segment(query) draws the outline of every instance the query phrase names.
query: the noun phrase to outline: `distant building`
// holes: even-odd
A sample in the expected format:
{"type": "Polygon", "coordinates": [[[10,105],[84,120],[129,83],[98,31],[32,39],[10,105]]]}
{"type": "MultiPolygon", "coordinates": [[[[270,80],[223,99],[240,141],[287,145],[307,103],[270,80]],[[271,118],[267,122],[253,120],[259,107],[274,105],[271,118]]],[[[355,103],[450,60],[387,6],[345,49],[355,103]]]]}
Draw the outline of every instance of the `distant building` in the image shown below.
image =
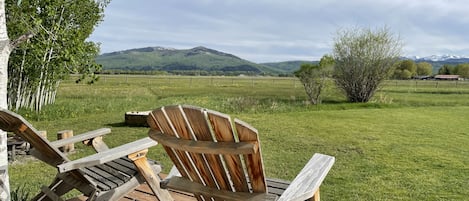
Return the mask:
{"type": "Polygon", "coordinates": [[[434,77],[425,75],[423,76],[414,76],[413,79],[425,80],[434,79],[432,78],[434,77]]]}
{"type": "Polygon", "coordinates": [[[437,80],[463,80],[463,78],[462,78],[458,75],[436,75],[433,77],[437,80]]]}

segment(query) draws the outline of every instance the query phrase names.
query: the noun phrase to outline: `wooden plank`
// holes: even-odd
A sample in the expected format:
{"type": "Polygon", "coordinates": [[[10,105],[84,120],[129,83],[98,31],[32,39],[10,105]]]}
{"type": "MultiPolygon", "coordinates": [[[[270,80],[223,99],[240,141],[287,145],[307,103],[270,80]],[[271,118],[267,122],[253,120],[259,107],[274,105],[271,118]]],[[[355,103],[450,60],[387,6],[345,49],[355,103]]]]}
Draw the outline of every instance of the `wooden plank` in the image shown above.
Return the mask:
{"type": "Polygon", "coordinates": [[[104,170],[104,168],[100,168],[96,166],[94,166],[87,169],[91,171],[93,171],[97,176],[98,174],[99,178],[97,177],[94,178],[97,179],[101,182],[107,185],[111,189],[113,189],[125,183],[126,178],[120,179],[122,178],[117,177],[109,172],[104,170]]]}
{"type": "Polygon", "coordinates": [[[173,201],[173,198],[170,196],[168,191],[160,188],[160,180],[147,161],[146,155],[148,151],[147,149],[146,149],[129,155],[129,159],[133,161],[139,172],[143,177],[152,191],[159,201],[173,201]]]}
{"type": "Polygon", "coordinates": [[[201,141],[187,140],[164,134],[158,131],[149,131],[149,136],[153,139],[164,145],[174,149],[185,151],[193,153],[204,154],[252,154],[258,152],[258,145],[257,141],[235,142],[223,142],[201,141]]]}
{"type": "MultiPolygon", "coordinates": [[[[174,130],[178,135],[180,139],[185,140],[196,140],[190,124],[187,121],[184,111],[180,106],[174,106],[170,107],[165,107],[164,110],[168,118],[172,125],[174,130]]],[[[179,151],[183,151],[187,157],[185,158],[191,166],[192,173],[195,177],[192,177],[192,181],[198,182],[207,185],[214,182],[205,162],[204,155],[200,154],[177,149],[179,151]]],[[[211,198],[201,195],[206,200],[211,198]]],[[[196,194],[197,198],[200,195],[196,194]]]]}
{"type": "Polygon", "coordinates": [[[131,161],[128,157],[122,157],[120,158],[112,161],[110,162],[114,162],[126,167],[127,168],[134,172],[136,172],[135,168],[135,164],[134,166],[132,159],[131,161]]]}
{"type": "MultiPolygon", "coordinates": [[[[119,201],[155,201],[156,199],[151,190],[146,184],[142,184],[132,191],[127,194],[123,197],[118,200],[119,201]]],[[[170,194],[173,199],[177,201],[195,201],[198,199],[194,198],[193,194],[182,192],[183,191],[169,190],[170,194]]],[[[82,195],[77,197],[66,200],[68,201],[86,201],[88,198],[82,195]]]]}
{"type": "MultiPolygon", "coordinates": [[[[185,113],[189,123],[193,131],[193,134],[198,141],[204,141],[213,142],[215,138],[212,135],[207,119],[205,111],[203,109],[191,106],[182,106],[185,113]]],[[[215,153],[211,154],[204,154],[206,165],[210,172],[213,180],[207,180],[208,186],[225,190],[232,190],[229,180],[227,176],[221,159],[219,153],[215,153]]]]}
{"type": "Polygon", "coordinates": [[[302,201],[313,197],[318,190],[322,182],[325,178],[327,174],[332,167],[335,161],[335,158],[331,156],[316,153],[313,156],[301,171],[292,182],[286,191],[282,195],[279,199],[279,201],[302,201]]]}
{"type": "MultiPolygon", "coordinates": [[[[154,201],[155,199],[153,193],[148,185],[144,184],[138,186],[135,190],[125,195],[123,198],[119,199],[119,201],[154,201]]],[[[181,191],[173,190],[169,190],[169,192],[172,198],[177,201],[195,201],[197,200],[194,196],[193,194],[181,191]]],[[[163,174],[159,174],[159,177],[163,179],[167,176],[163,174]]],[[[82,199],[81,198],[82,201],[86,200],[86,198],[82,199]]]]}
{"type": "Polygon", "coordinates": [[[101,178],[103,177],[92,170],[93,169],[87,168],[82,169],[82,170],[88,177],[89,178],[95,183],[100,190],[105,190],[103,191],[109,190],[112,186],[113,185],[109,184],[105,178],[101,178]]]}
{"type": "MultiPolygon", "coordinates": [[[[244,157],[248,172],[248,175],[250,179],[251,185],[253,192],[262,193],[267,192],[267,190],[263,165],[263,160],[261,154],[260,145],[259,146],[259,150],[257,153],[245,155],[244,157]]],[[[256,141],[259,145],[260,143],[258,137],[257,130],[252,127],[246,123],[238,119],[235,119],[235,127],[237,131],[240,142],[252,141],[256,141]]]]}
{"type": "MultiPolygon", "coordinates": [[[[267,189],[268,194],[272,194],[277,196],[281,196],[283,193],[288,187],[290,183],[290,181],[274,178],[266,178],[266,182],[268,190],[267,189]]],[[[170,172],[167,176],[169,178],[173,177],[174,176],[180,176],[180,174],[177,169],[173,166],[170,172]]]]}
{"type": "MultiPolygon", "coordinates": [[[[175,166],[179,169],[182,176],[190,179],[191,180],[196,180],[199,178],[196,172],[196,167],[193,166],[192,160],[188,154],[182,151],[178,151],[164,145],[163,147],[173,162],[175,166]]],[[[154,110],[150,115],[154,122],[149,123],[150,126],[158,125],[158,128],[152,126],[152,129],[156,129],[166,134],[173,136],[179,137],[179,133],[175,129],[171,120],[167,115],[164,107],[159,109],[154,110]]],[[[203,200],[199,195],[195,195],[198,200],[203,200]]]]}
{"type": "MultiPolygon", "coordinates": [[[[160,131],[161,132],[169,135],[176,136],[173,132],[170,124],[167,120],[161,108],[155,110],[150,113],[148,118],[147,121],[148,123],[151,128],[149,132],[152,132],[152,130],[160,131]]],[[[180,157],[181,153],[175,151],[169,147],[165,146],[163,146],[163,147],[173,162],[176,167],[180,170],[181,175],[186,177],[189,175],[183,166],[183,165],[179,160],[179,155],[180,157]]]]}
{"type": "MultiPolygon", "coordinates": [[[[231,119],[229,116],[215,111],[207,110],[208,119],[209,119],[215,136],[217,141],[222,142],[236,142],[235,136],[233,132],[231,119]]],[[[241,161],[241,157],[238,155],[222,155],[229,173],[229,177],[231,180],[236,191],[243,192],[249,192],[248,181],[247,183],[246,176],[247,174],[244,169],[241,161]]]]}
{"type": "Polygon", "coordinates": [[[267,190],[267,191],[269,194],[273,194],[279,196],[281,196],[283,193],[288,187],[290,183],[290,181],[283,180],[270,178],[266,178],[267,190]]]}
{"type": "MultiPolygon", "coordinates": [[[[97,190],[93,182],[90,177],[85,174],[82,169],[78,170],[74,170],[66,173],[60,173],[56,175],[56,179],[59,179],[72,186],[76,189],[78,189],[82,192],[88,195],[95,193],[97,190]]],[[[50,184],[54,186],[54,183],[50,184]]]]}
{"type": "Polygon", "coordinates": [[[104,142],[102,139],[103,139],[103,136],[99,136],[92,139],[83,141],[82,143],[89,146],[92,146],[95,151],[98,152],[102,152],[109,149],[109,148],[104,142]]]}
{"type": "Polygon", "coordinates": [[[42,186],[41,189],[42,192],[50,199],[56,201],[63,201],[63,199],[62,199],[57,195],[50,189],[46,186],[42,186]]]}
{"type": "Polygon", "coordinates": [[[104,172],[102,174],[102,175],[108,178],[119,186],[128,181],[132,177],[136,175],[129,175],[125,174],[122,172],[118,171],[108,163],[107,163],[103,165],[98,165],[94,167],[104,172]]]}
{"type": "MultiPolygon", "coordinates": [[[[73,130],[63,130],[58,132],[57,133],[57,138],[58,140],[67,139],[73,137],[73,130]]],[[[58,147],[61,152],[67,153],[71,152],[75,150],[75,146],[74,143],[68,143],[58,147]]]]}
{"type": "Polygon", "coordinates": [[[172,177],[165,185],[172,189],[180,190],[197,194],[211,194],[214,198],[227,201],[273,201],[277,200],[277,196],[265,193],[255,193],[239,192],[235,192],[224,190],[214,189],[210,187],[202,185],[196,182],[191,181],[181,177],[172,177]]]}
{"type": "Polygon", "coordinates": [[[76,160],[58,165],[57,166],[60,173],[80,168],[93,166],[96,165],[103,164],[135,152],[157,145],[157,142],[153,140],[148,137],[123,145],[107,150],[76,160]]]}
{"type": "Polygon", "coordinates": [[[83,133],[66,139],[60,140],[55,141],[51,142],[52,146],[56,147],[60,147],[68,144],[80,142],[101,136],[111,133],[111,129],[109,128],[103,128],[99,129],[83,133]]]}
{"type": "Polygon", "coordinates": [[[133,168],[129,168],[127,165],[123,165],[121,164],[122,162],[129,163],[125,161],[121,161],[120,159],[116,159],[116,160],[106,163],[108,165],[115,169],[115,170],[120,172],[120,173],[125,175],[126,176],[133,176],[137,174],[137,172],[135,168],[132,163],[133,168]],[[120,164],[119,162],[120,160],[120,164]]]}
{"type": "Polygon", "coordinates": [[[32,147],[36,150],[36,154],[41,156],[39,158],[50,165],[55,167],[56,165],[70,160],[56,148],[52,146],[48,140],[40,135],[38,131],[27,121],[24,118],[17,114],[7,110],[1,109],[0,112],[0,129],[9,132],[13,132],[19,136],[24,140],[31,144],[32,147]]]}

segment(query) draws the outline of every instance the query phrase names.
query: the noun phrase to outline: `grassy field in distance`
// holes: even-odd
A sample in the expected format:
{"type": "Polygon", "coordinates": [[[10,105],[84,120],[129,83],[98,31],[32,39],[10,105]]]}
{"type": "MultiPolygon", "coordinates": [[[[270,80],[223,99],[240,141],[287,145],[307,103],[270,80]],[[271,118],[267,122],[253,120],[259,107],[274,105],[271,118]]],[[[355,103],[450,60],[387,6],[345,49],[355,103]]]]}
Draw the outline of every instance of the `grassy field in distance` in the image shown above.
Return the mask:
{"type": "MultiPolygon", "coordinates": [[[[229,114],[250,124],[259,131],[267,176],[291,180],[315,152],[336,156],[336,162],[321,188],[321,200],[464,200],[469,194],[469,130],[467,119],[469,112],[469,81],[386,81],[370,103],[348,103],[331,82],[325,91],[323,104],[317,106],[307,104],[304,90],[300,82],[294,78],[252,77],[217,77],[151,76],[107,75],[93,85],[75,84],[73,79],[62,82],[57,95],[57,102],[38,113],[23,110],[19,112],[39,130],[47,130],[49,139],[55,139],[56,131],[72,129],[75,134],[103,127],[111,127],[113,132],[103,140],[112,147],[147,136],[148,128],[128,126],[124,124],[124,113],[128,111],[145,111],[165,105],[182,104],[196,105],[229,114]]],[[[25,158],[10,164],[10,181],[12,191],[21,187],[35,195],[42,185],[48,185],[55,174],[55,169],[33,159],[25,158]]],[[[149,158],[161,161],[166,172],[171,168],[170,160],[159,146],[150,149],[149,158]]],[[[77,151],[71,158],[80,157],[93,152],[76,143],[77,151]]]]}

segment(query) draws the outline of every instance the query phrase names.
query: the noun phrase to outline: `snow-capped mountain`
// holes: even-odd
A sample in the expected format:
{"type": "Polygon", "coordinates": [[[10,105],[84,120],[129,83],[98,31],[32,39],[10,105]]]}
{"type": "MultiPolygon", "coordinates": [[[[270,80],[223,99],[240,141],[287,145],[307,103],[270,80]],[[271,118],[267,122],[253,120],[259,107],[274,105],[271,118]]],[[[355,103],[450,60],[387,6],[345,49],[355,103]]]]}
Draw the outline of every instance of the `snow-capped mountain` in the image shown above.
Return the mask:
{"type": "Polygon", "coordinates": [[[469,56],[465,56],[451,55],[448,54],[444,55],[433,55],[424,57],[414,56],[410,56],[406,58],[411,59],[417,61],[431,61],[435,62],[440,61],[457,60],[469,60],[469,56]]]}

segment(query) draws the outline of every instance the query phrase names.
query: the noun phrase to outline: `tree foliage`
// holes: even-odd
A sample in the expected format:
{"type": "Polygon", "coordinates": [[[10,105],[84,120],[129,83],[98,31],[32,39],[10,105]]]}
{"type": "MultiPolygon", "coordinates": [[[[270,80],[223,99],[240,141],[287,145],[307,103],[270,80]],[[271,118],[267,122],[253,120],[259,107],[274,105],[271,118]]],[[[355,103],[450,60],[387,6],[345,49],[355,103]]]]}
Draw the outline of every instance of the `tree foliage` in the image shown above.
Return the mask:
{"type": "Polygon", "coordinates": [[[396,79],[409,79],[416,75],[417,67],[417,66],[413,60],[403,60],[396,63],[394,72],[393,77],[396,79]]]}
{"type": "Polygon", "coordinates": [[[334,75],[337,86],[343,91],[350,102],[368,102],[382,82],[392,74],[393,64],[397,62],[401,52],[402,46],[400,39],[396,37],[386,27],[381,29],[371,30],[373,29],[358,28],[338,31],[336,38],[334,39],[333,54],[335,62],[334,75]]]}
{"type": "Polygon", "coordinates": [[[455,69],[456,73],[454,73],[461,76],[459,77],[465,78],[469,78],[469,63],[462,63],[464,64],[460,64],[456,65],[455,69]]]}
{"type": "Polygon", "coordinates": [[[309,100],[311,104],[321,104],[321,94],[326,84],[326,81],[330,74],[334,64],[334,61],[332,57],[328,55],[324,55],[320,60],[319,64],[310,64],[306,63],[301,65],[300,69],[294,72],[295,76],[299,78],[303,85],[305,89],[305,91],[308,96],[309,100]]]}
{"type": "Polygon", "coordinates": [[[98,78],[93,73],[101,68],[94,62],[95,58],[99,52],[99,46],[92,42],[86,41],[96,25],[102,20],[104,8],[110,1],[83,0],[78,1],[60,0],[41,0],[23,1],[19,5],[16,0],[6,0],[7,17],[7,24],[10,38],[15,38],[25,33],[35,35],[25,43],[21,44],[14,49],[11,54],[8,71],[10,78],[8,85],[8,104],[10,108],[16,108],[25,107],[39,111],[44,104],[50,104],[54,102],[57,88],[61,80],[71,73],[83,73],[83,78],[90,77],[92,82],[98,78]]]}
{"type": "Polygon", "coordinates": [[[455,74],[456,70],[455,71],[455,66],[450,65],[446,64],[444,65],[439,69],[438,74],[443,75],[448,75],[455,74]]]}
{"type": "Polygon", "coordinates": [[[416,74],[419,76],[429,76],[433,74],[433,68],[432,64],[431,64],[427,62],[419,62],[418,64],[417,62],[417,67],[416,74]]]}

